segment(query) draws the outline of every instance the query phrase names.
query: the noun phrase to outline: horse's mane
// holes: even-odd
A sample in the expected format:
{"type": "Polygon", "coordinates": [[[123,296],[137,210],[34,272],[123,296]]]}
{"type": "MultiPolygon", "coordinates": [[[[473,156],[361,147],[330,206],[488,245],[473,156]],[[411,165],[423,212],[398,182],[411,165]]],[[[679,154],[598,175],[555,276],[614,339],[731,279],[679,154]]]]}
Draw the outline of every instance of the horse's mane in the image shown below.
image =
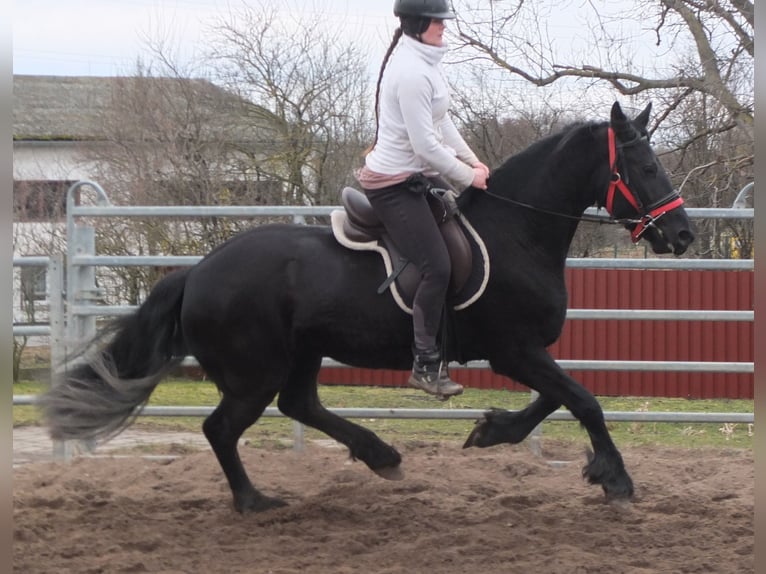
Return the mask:
{"type": "MultiPolygon", "coordinates": [[[[560,165],[568,162],[568,158],[561,157],[561,153],[567,153],[571,149],[581,149],[581,145],[592,139],[592,135],[595,130],[603,126],[607,122],[583,121],[576,121],[566,125],[559,130],[534,142],[521,151],[510,156],[499,166],[491,171],[491,178],[495,184],[504,187],[504,181],[512,181],[517,187],[524,179],[535,176],[535,167],[540,165],[543,158],[549,161],[554,160],[560,165]],[[569,146],[574,141],[578,142],[577,146],[569,146]]],[[[469,187],[462,195],[466,195],[465,201],[470,201],[470,197],[475,190],[469,187]]]]}
{"type": "Polygon", "coordinates": [[[510,169],[513,165],[518,163],[525,164],[542,156],[548,157],[552,154],[562,153],[572,140],[578,139],[584,136],[590,138],[594,129],[602,125],[605,122],[591,122],[577,121],[568,124],[556,132],[540,139],[533,143],[523,150],[507,158],[496,170],[499,171],[510,169]]]}

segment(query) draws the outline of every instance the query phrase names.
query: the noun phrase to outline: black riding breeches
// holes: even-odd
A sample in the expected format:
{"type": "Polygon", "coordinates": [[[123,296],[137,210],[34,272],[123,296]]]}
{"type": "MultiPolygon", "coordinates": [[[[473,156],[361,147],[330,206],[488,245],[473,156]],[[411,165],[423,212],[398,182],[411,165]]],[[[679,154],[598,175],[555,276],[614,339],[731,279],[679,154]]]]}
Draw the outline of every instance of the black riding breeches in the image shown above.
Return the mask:
{"type": "MultiPolygon", "coordinates": [[[[449,254],[426,198],[427,186],[424,176],[416,175],[400,184],[380,189],[364,190],[375,212],[381,220],[388,234],[403,256],[416,266],[420,273],[421,279],[413,298],[413,316],[414,346],[417,351],[432,350],[438,347],[437,336],[450,279],[451,267],[449,254]]],[[[427,178],[433,187],[450,188],[449,184],[440,178],[427,178]]]]}

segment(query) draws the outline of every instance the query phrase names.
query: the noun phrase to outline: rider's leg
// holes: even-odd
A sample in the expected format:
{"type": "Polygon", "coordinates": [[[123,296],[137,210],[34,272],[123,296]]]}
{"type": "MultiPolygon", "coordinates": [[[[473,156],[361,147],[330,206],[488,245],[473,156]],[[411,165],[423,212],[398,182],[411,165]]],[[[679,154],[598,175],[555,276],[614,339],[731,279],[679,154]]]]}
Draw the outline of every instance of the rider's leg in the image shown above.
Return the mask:
{"type": "Polygon", "coordinates": [[[449,255],[424,193],[413,191],[409,182],[377,190],[365,190],[369,200],[393,241],[405,257],[419,269],[421,280],[413,298],[414,363],[409,383],[431,394],[442,396],[456,395],[462,392],[462,386],[449,379],[446,369],[440,371],[443,358],[437,336],[450,278],[450,262],[449,255]]]}

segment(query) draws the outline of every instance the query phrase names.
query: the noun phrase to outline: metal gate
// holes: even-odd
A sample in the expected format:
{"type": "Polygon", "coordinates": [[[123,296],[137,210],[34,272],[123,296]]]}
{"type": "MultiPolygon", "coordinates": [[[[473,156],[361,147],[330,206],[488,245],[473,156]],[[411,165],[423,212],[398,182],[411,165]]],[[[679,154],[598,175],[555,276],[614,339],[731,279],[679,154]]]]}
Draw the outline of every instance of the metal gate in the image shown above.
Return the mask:
{"type": "MultiPolygon", "coordinates": [[[[95,254],[95,229],[82,222],[83,218],[134,217],[248,217],[289,216],[301,224],[307,216],[327,216],[336,206],[113,206],[98,183],[80,180],[69,189],[67,199],[67,218],[66,259],[61,253],[48,257],[14,258],[14,266],[47,266],[49,279],[50,325],[14,326],[13,336],[45,335],[50,337],[52,361],[58,365],[71,350],[96,334],[96,318],[131,313],[135,307],[101,305],[96,302],[99,298],[95,270],[96,266],[190,266],[200,260],[202,256],[107,256],[95,254]],[[87,190],[94,194],[93,205],[75,205],[75,196],[87,190]],[[66,268],[66,289],[62,288],[66,268]]],[[[701,373],[754,373],[754,362],[607,360],[586,359],[582,360],[560,360],[559,364],[566,370],[595,371],[617,370],[626,372],[637,371],[701,373]]],[[[617,319],[621,321],[654,321],[658,320],[754,322],[753,310],[599,309],[569,309],[567,319],[617,319]]],[[[753,260],[612,259],[583,258],[566,260],[568,269],[589,268],[657,269],[730,270],[753,271],[753,260]]],[[[606,412],[606,420],[670,422],[753,422],[753,414],[691,413],[606,412]]],[[[416,409],[332,409],[337,413],[348,417],[437,418],[477,418],[483,411],[472,409],[440,410],[416,409]]],[[[691,218],[728,218],[753,219],[754,209],[691,208],[686,210],[691,218]]],[[[141,414],[163,416],[207,415],[212,409],[195,407],[147,407],[141,414]]],[[[486,370],[489,366],[486,361],[473,361],[460,368],[486,370]]],[[[14,395],[14,404],[32,404],[34,397],[14,395]]],[[[569,420],[573,417],[567,412],[560,411],[551,415],[550,419],[569,420]]],[[[325,359],[323,367],[345,367],[334,361],[325,359]]],[[[276,409],[268,409],[264,416],[280,416],[276,409]]],[[[190,358],[185,364],[194,364],[190,358]]]]}

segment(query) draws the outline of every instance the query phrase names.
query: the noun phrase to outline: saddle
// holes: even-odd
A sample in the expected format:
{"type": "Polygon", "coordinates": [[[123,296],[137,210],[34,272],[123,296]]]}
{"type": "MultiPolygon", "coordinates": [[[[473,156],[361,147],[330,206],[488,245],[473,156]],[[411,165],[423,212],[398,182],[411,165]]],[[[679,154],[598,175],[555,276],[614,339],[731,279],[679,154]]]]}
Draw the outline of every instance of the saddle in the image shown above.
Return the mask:
{"type": "MultiPolygon", "coordinates": [[[[420,279],[418,271],[399,251],[389,237],[364,193],[351,187],[345,187],[340,194],[340,200],[343,210],[334,210],[331,214],[332,230],[339,243],[351,249],[376,251],[382,256],[386,272],[386,280],[378,287],[378,294],[390,290],[397,303],[404,311],[411,313],[413,296],[420,279]]],[[[486,285],[488,270],[486,251],[477,234],[461,216],[451,192],[433,187],[427,194],[428,202],[448,250],[451,262],[451,276],[448,298],[452,300],[457,298],[462,299],[455,308],[463,308],[475,300],[486,285]],[[477,247],[480,259],[485,260],[481,270],[480,292],[461,298],[462,292],[476,273],[473,267],[477,247]],[[466,231],[474,243],[467,238],[466,231]]]]}

